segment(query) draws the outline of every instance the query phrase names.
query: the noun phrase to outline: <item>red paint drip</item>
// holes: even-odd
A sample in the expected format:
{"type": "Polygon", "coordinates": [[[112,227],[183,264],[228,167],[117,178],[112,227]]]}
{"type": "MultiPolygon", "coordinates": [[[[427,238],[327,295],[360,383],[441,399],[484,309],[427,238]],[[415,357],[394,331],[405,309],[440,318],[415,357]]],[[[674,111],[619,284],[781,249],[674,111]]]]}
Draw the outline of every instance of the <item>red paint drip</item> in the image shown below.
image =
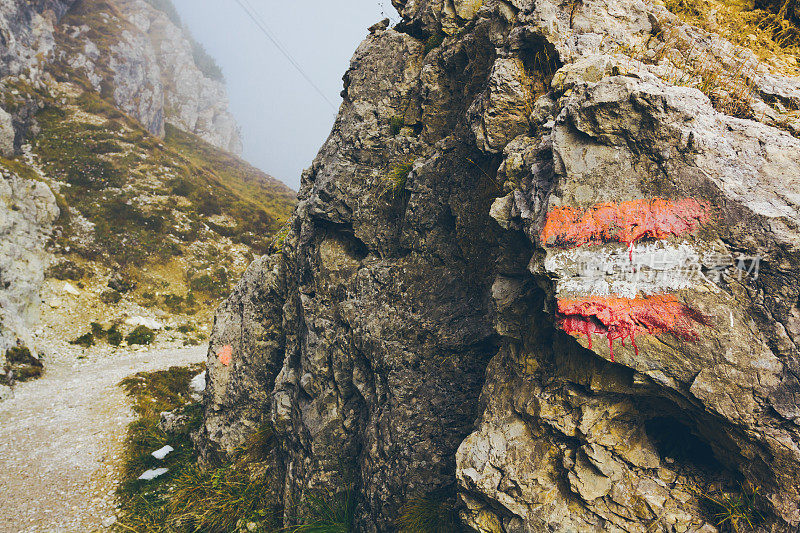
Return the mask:
{"type": "Polygon", "coordinates": [[[610,202],[598,204],[586,210],[569,207],[554,208],[548,215],[542,235],[542,241],[546,244],[569,247],[608,242],[625,242],[629,248],[629,255],[632,261],[633,243],[643,238],[662,239],[695,231],[710,215],[710,204],[692,199],[685,199],[674,201],[658,198],[627,201],[619,203],[610,202]]]}
{"type": "Polygon", "coordinates": [[[698,323],[707,326],[711,325],[710,318],[678,301],[673,295],[659,295],[646,298],[592,297],[559,300],[558,305],[559,326],[568,333],[586,335],[592,348],[591,334],[600,334],[606,336],[609,342],[611,360],[614,361],[613,341],[619,338],[625,347],[625,340],[629,337],[637,357],[639,352],[635,337],[638,332],[645,332],[653,335],[668,333],[687,341],[697,340],[697,334],[694,330],[694,325],[698,323]]]}

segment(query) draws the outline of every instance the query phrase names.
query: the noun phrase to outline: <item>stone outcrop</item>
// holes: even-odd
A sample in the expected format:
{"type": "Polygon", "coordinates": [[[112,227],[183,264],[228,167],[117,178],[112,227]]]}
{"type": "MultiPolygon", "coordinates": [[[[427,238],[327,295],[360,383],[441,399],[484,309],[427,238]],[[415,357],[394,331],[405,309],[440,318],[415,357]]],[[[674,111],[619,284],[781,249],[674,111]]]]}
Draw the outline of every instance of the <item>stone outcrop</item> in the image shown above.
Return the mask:
{"type": "Polygon", "coordinates": [[[54,195],[46,184],[32,179],[25,179],[7,171],[0,171],[0,270],[0,378],[5,377],[6,355],[9,349],[17,347],[18,341],[25,347],[33,346],[30,328],[37,320],[39,309],[39,292],[44,279],[44,273],[49,261],[49,256],[44,249],[59,211],[54,195]]]}
{"type": "Polygon", "coordinates": [[[795,113],[800,100],[800,80],[767,71],[750,52],[683,23],[663,7],[633,0],[443,2],[435,0],[394,1],[404,20],[395,29],[376,28],[357,50],[345,79],[344,102],[331,136],[303,178],[299,203],[281,253],[254,263],[230,300],[218,312],[210,349],[205,423],[196,440],[205,461],[225,460],[255,429],[270,425],[280,445],[271,467],[282,477],[285,524],[302,519],[304,497],[319,488],[355,487],[358,531],[392,531],[406,501],[432,494],[458,497],[463,522],[479,532],[589,531],[718,531],[711,499],[744,494],[756,529],[786,532],[800,524],[798,395],[800,151],[795,113]],[[733,77],[709,87],[703,66],[681,52],[683,43],[717,65],[749,65],[733,77]],[[444,42],[432,50],[422,42],[437,34],[444,42]]]}
{"type": "Polygon", "coordinates": [[[55,27],[58,21],[76,0],[38,0],[30,2],[9,1],[0,6],[0,78],[10,75],[24,74],[36,78],[40,71],[34,68],[40,66],[43,59],[55,50],[55,27]],[[33,67],[35,72],[29,72],[33,67]]]}
{"type": "Polygon", "coordinates": [[[13,155],[15,146],[15,131],[12,116],[4,110],[0,109],[0,156],[9,157],[13,155]]]}

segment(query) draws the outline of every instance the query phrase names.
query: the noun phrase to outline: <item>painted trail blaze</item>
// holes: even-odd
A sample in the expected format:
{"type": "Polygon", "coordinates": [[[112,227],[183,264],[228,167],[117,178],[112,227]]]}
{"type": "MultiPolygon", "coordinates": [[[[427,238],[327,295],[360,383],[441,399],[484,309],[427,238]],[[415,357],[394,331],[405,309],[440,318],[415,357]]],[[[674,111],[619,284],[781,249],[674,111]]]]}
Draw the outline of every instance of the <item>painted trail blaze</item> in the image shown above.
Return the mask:
{"type": "Polygon", "coordinates": [[[591,349],[593,333],[606,336],[609,342],[612,362],[614,361],[613,344],[614,339],[621,339],[624,347],[625,339],[630,338],[637,355],[639,351],[634,338],[638,332],[651,334],[668,333],[685,340],[693,340],[698,337],[694,329],[694,324],[710,325],[710,319],[701,313],[684,305],[671,295],[661,295],[645,298],[593,297],[562,299],[558,301],[558,319],[560,327],[568,333],[586,335],[591,349]]]}
{"type": "Polygon", "coordinates": [[[219,349],[217,353],[217,356],[220,362],[225,366],[230,365],[232,358],[232,345],[226,345],[219,349]]]}
{"type": "Polygon", "coordinates": [[[661,239],[692,232],[708,219],[710,214],[710,204],[692,199],[684,199],[675,201],[656,198],[627,201],[618,203],[614,202],[600,203],[586,210],[570,207],[555,208],[549,212],[542,235],[542,241],[546,244],[569,247],[608,242],[619,242],[631,245],[642,238],[661,239]]]}

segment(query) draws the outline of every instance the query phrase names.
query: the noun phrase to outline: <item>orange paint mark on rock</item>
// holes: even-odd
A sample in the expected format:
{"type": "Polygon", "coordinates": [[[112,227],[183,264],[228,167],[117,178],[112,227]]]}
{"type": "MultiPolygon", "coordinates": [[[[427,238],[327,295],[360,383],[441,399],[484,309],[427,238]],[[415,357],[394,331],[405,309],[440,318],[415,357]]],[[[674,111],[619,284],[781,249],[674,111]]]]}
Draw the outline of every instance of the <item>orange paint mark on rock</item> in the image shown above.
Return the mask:
{"type": "Polygon", "coordinates": [[[217,353],[217,356],[219,360],[224,366],[228,366],[231,362],[232,358],[232,345],[226,345],[219,349],[217,353]]]}
{"type": "Polygon", "coordinates": [[[591,350],[593,333],[608,337],[611,358],[614,362],[613,341],[620,338],[624,347],[625,339],[629,338],[638,356],[638,349],[635,338],[636,334],[642,332],[654,335],[664,333],[669,333],[687,341],[697,340],[697,336],[693,326],[698,323],[707,326],[711,325],[710,318],[678,301],[673,295],[659,295],[646,298],[590,297],[558,300],[558,324],[566,333],[586,335],[591,350]]]}
{"type": "Polygon", "coordinates": [[[686,199],[674,201],[658,198],[627,201],[619,203],[611,202],[598,204],[586,210],[569,207],[554,208],[548,215],[542,235],[542,241],[546,244],[569,247],[608,242],[616,242],[627,243],[630,249],[633,243],[643,238],[662,239],[692,232],[710,217],[710,204],[692,199],[686,199]]]}

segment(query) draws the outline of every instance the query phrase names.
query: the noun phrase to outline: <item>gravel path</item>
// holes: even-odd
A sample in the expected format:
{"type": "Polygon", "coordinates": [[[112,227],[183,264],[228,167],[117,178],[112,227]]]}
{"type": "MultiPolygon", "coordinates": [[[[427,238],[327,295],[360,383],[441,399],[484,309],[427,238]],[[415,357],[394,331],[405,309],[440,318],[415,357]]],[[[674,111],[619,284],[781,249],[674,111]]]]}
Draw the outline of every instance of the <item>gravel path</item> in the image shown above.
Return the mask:
{"type": "Polygon", "coordinates": [[[158,349],[141,352],[125,352],[110,356],[82,361],[54,361],[48,364],[43,378],[16,386],[14,398],[0,402],[0,532],[86,532],[98,530],[113,523],[115,508],[114,496],[119,458],[127,424],[134,419],[130,403],[118,383],[125,377],[138,372],[164,369],[204,361],[206,346],[188,348],[158,349]]]}

